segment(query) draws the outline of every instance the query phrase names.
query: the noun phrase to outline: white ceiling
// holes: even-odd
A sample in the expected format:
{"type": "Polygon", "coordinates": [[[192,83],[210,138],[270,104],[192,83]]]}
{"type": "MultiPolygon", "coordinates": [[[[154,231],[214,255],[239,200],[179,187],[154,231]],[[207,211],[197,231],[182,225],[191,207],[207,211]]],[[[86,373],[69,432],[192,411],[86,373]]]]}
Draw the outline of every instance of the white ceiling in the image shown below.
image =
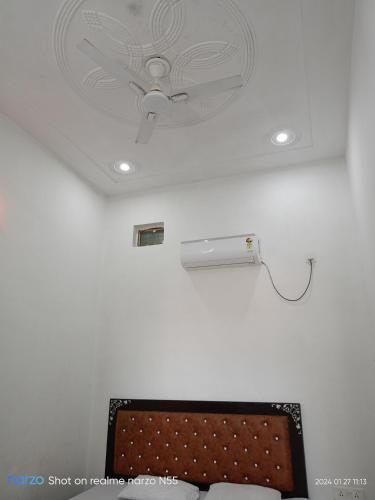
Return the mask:
{"type": "Polygon", "coordinates": [[[101,192],[112,195],[166,185],[246,172],[252,169],[286,165],[343,155],[345,151],[353,9],[353,0],[189,0],[0,0],[0,109],[61,158],[101,192]],[[147,146],[134,143],[140,116],[136,95],[112,79],[76,49],[76,43],[85,37],[112,52],[113,56],[141,72],[143,61],[153,54],[165,55],[172,64],[171,80],[164,82],[165,88],[177,90],[183,86],[241,73],[245,82],[243,89],[189,104],[183,116],[161,122],[147,146]],[[274,131],[286,127],[296,130],[297,140],[292,146],[278,147],[271,144],[270,137],[274,131]],[[112,169],[113,162],[120,159],[133,161],[138,167],[134,174],[122,177],[112,169]],[[197,121],[196,125],[180,126],[197,121]]]}

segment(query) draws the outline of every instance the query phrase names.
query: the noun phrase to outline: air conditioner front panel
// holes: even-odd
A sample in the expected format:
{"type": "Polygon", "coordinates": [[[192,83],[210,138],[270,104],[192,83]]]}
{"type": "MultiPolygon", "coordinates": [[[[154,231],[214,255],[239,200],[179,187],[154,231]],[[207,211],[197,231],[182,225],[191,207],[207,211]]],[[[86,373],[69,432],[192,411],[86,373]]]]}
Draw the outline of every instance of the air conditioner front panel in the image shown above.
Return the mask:
{"type": "Polygon", "coordinates": [[[230,237],[215,238],[181,242],[181,259],[182,265],[186,268],[213,267],[241,264],[260,264],[259,239],[253,234],[247,234],[230,237]]]}

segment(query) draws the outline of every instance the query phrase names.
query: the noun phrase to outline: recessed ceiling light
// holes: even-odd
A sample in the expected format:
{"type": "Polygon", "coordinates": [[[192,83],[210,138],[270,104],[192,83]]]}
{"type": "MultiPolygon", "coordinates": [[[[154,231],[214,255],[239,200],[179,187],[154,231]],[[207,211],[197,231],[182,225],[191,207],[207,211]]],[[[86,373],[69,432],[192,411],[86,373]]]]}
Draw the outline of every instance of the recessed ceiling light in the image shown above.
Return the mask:
{"type": "MultiPolygon", "coordinates": [[[[283,144],[287,142],[289,138],[288,134],[285,132],[281,132],[277,134],[276,139],[277,142],[283,144]]],[[[127,170],[129,168],[127,164],[121,164],[120,167],[125,166],[127,170]]]]}
{"type": "Polygon", "coordinates": [[[113,167],[116,172],[120,174],[129,174],[134,172],[135,171],[135,167],[133,163],[121,160],[118,160],[114,162],[113,167]]]}
{"type": "Polygon", "coordinates": [[[284,130],[279,130],[274,133],[271,138],[272,145],[273,144],[277,146],[284,146],[292,144],[296,139],[296,135],[294,131],[289,129],[282,129],[284,130]]]}
{"type": "Polygon", "coordinates": [[[130,165],[127,163],[120,163],[119,166],[119,170],[122,172],[128,172],[130,169],[130,165]]]}

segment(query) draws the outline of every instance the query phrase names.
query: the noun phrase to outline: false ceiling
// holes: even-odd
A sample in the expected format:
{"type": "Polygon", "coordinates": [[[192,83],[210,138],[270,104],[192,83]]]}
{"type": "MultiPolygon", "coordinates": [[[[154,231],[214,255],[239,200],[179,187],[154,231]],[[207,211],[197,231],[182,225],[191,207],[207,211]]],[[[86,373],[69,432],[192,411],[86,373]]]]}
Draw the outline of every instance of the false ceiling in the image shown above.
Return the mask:
{"type": "Polygon", "coordinates": [[[0,109],[68,164],[81,176],[103,193],[113,195],[167,185],[245,172],[254,169],[286,165],[343,155],[345,151],[353,8],[353,0],[161,0],[13,0],[0,3],[0,109]],[[89,39],[117,61],[127,65],[151,85],[150,77],[144,69],[145,60],[155,55],[165,57],[171,65],[171,73],[161,84],[167,93],[198,83],[240,74],[244,84],[243,88],[188,102],[172,115],[161,119],[149,143],[145,145],[134,143],[141,117],[140,98],[128,87],[100,68],[76,48],[83,38],[89,39]],[[296,142],[286,146],[275,146],[269,141],[274,131],[290,128],[296,133],[296,142]],[[121,175],[112,170],[115,160],[131,161],[137,168],[133,174],[121,175]]]}

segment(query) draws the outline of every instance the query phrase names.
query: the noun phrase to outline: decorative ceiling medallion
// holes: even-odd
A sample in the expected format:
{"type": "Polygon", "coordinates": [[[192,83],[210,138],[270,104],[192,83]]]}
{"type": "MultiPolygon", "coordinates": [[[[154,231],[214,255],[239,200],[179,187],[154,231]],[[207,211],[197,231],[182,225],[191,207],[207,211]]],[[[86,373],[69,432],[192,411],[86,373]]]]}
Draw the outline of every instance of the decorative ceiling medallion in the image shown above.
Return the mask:
{"type": "MultiPolygon", "coordinates": [[[[163,91],[176,93],[181,89],[194,84],[227,77],[231,75],[240,74],[245,86],[251,77],[254,65],[254,38],[252,30],[244,15],[233,0],[207,0],[200,2],[181,0],[66,0],[59,11],[54,28],[54,48],[58,66],[67,81],[78,94],[97,109],[121,121],[139,125],[142,101],[128,88],[86,58],[77,50],[77,44],[84,38],[105,49],[115,60],[128,66],[151,84],[150,75],[145,69],[145,63],[150,57],[157,56],[165,58],[171,65],[170,75],[161,81],[163,91]]],[[[238,89],[211,97],[203,97],[186,105],[175,114],[161,117],[158,125],[171,127],[195,124],[213,117],[231,103],[239,93],[238,89]]]]}

